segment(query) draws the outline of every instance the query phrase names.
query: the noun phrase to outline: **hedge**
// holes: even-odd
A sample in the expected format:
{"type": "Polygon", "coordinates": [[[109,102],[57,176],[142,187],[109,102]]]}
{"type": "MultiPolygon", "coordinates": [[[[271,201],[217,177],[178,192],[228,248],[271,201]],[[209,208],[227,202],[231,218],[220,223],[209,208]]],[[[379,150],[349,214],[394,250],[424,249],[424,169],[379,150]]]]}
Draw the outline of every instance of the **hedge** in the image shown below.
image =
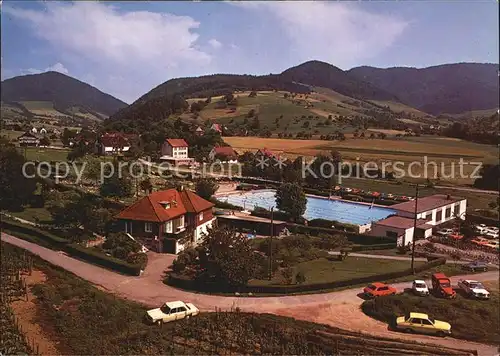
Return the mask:
{"type": "Polygon", "coordinates": [[[65,250],[71,255],[100,266],[121,272],[127,274],[139,276],[141,269],[141,264],[136,265],[130,264],[126,262],[121,260],[105,254],[95,249],[85,247],[75,243],[65,245],[65,250]]]}
{"type": "Polygon", "coordinates": [[[69,241],[66,239],[55,235],[49,232],[40,229],[34,226],[30,226],[13,220],[8,220],[4,217],[2,217],[1,225],[2,229],[6,229],[15,233],[20,233],[30,235],[45,242],[49,245],[54,247],[63,248],[69,241]]]}
{"type": "MultiPolygon", "coordinates": [[[[234,292],[247,293],[270,294],[287,294],[292,293],[315,292],[328,290],[336,288],[345,287],[362,284],[366,284],[378,281],[383,281],[390,280],[407,276],[413,273],[412,269],[408,269],[401,271],[391,272],[375,275],[344,280],[329,282],[300,285],[280,285],[258,286],[243,286],[229,290],[220,291],[220,285],[214,284],[204,284],[184,276],[171,272],[168,276],[165,283],[182,289],[193,290],[200,292],[234,292]]],[[[445,264],[446,258],[440,258],[421,265],[415,268],[415,272],[419,273],[432,268],[445,264]]]]}
{"type": "Polygon", "coordinates": [[[364,251],[371,250],[380,250],[393,249],[397,246],[393,243],[386,243],[384,244],[362,245],[354,246],[350,248],[352,252],[364,251]]]}
{"type": "Polygon", "coordinates": [[[308,222],[308,226],[313,227],[319,227],[331,229],[333,225],[334,227],[335,225],[335,229],[345,229],[350,232],[355,232],[357,227],[352,224],[346,223],[342,223],[337,221],[318,218],[319,219],[313,219],[308,222]]]}
{"type": "Polygon", "coordinates": [[[34,226],[30,226],[22,223],[11,220],[7,220],[2,216],[1,228],[18,234],[19,237],[34,243],[36,243],[41,240],[44,246],[65,251],[72,256],[77,257],[81,259],[113,270],[127,274],[136,275],[140,275],[141,266],[132,264],[126,262],[107,255],[91,248],[87,248],[76,243],[72,243],[67,239],[57,236],[49,232],[40,229],[34,226]]]}

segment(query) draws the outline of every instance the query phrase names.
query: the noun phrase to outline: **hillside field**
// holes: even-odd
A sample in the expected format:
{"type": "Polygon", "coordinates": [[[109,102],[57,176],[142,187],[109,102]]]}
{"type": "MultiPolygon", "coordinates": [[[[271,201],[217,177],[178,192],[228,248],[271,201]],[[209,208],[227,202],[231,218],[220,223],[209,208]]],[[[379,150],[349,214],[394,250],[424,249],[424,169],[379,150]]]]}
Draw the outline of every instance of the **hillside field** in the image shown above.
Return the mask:
{"type": "MultiPolygon", "coordinates": [[[[235,109],[217,107],[217,103],[222,97],[212,97],[210,102],[199,114],[199,123],[209,120],[227,125],[232,124],[237,125],[253,119],[248,114],[252,109],[257,114],[262,128],[266,128],[274,132],[296,133],[302,131],[314,134],[330,134],[338,130],[346,133],[353,132],[355,128],[347,117],[366,117],[364,110],[382,110],[376,106],[381,104],[351,98],[329,89],[316,87],[310,95],[298,94],[292,98],[288,92],[282,91],[258,91],[256,97],[249,97],[250,91],[238,92],[233,93],[239,102],[235,109]],[[338,119],[344,117],[343,121],[338,119]]],[[[396,103],[390,103],[398,107],[398,112],[405,111],[420,116],[424,114],[415,109],[396,103]]],[[[201,100],[205,102],[206,98],[187,99],[190,104],[201,100]]],[[[187,113],[180,116],[184,119],[190,119],[192,115],[187,113]]]]}
{"type": "MultiPolygon", "coordinates": [[[[400,161],[407,167],[412,161],[424,162],[424,157],[427,156],[427,178],[434,179],[434,166],[429,162],[435,162],[439,169],[443,164],[445,174],[450,176],[453,163],[455,167],[455,175],[459,173],[458,165],[461,157],[466,162],[476,162],[491,163],[497,160],[497,152],[494,146],[483,145],[455,139],[451,140],[446,138],[434,136],[425,136],[421,137],[405,137],[401,138],[389,137],[385,139],[355,139],[351,137],[344,141],[304,140],[249,137],[225,137],[224,141],[240,152],[255,151],[260,148],[267,148],[288,158],[293,159],[301,155],[311,158],[321,153],[328,154],[334,149],[341,153],[344,160],[365,162],[373,161],[378,163],[400,161]]],[[[441,179],[460,184],[471,184],[473,180],[469,179],[447,179],[443,174],[441,179]]],[[[470,173],[475,169],[475,165],[464,165],[464,173],[470,173]]],[[[415,167],[411,171],[423,175],[423,168],[415,167]]],[[[386,170],[391,171],[390,165],[386,170]]]]}

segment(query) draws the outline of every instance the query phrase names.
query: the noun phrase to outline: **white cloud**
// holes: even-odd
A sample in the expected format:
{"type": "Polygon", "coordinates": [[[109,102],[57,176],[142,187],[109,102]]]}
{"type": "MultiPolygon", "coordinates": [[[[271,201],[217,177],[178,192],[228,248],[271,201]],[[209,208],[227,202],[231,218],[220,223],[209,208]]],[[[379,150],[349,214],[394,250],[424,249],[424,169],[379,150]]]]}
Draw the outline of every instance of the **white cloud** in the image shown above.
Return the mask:
{"type": "MultiPolygon", "coordinates": [[[[97,80],[99,88],[130,102],[167,79],[185,73],[188,67],[202,68],[210,64],[212,57],[197,47],[198,34],[194,32],[201,25],[191,17],[145,11],[123,12],[115,7],[96,2],[77,2],[69,4],[46,2],[46,11],[37,11],[4,6],[3,11],[9,15],[33,27],[35,35],[50,43],[65,62],[71,62],[71,68],[83,77],[90,71],[97,80]]],[[[64,66],[56,68],[61,71],[64,66]]]]}
{"type": "Polygon", "coordinates": [[[230,2],[234,5],[254,11],[266,11],[274,16],[278,20],[278,24],[284,29],[290,43],[290,52],[294,58],[302,60],[315,59],[324,60],[338,66],[345,68],[358,65],[361,61],[375,56],[393,44],[403,32],[407,26],[408,22],[391,16],[371,13],[361,9],[357,4],[338,2],[308,2],[263,1],[259,2],[230,2]]]}
{"type": "Polygon", "coordinates": [[[69,74],[68,70],[62,63],[58,62],[58,63],[48,67],[44,70],[33,68],[31,68],[20,71],[24,74],[38,74],[49,71],[54,71],[59,72],[65,74],[69,74]]]}
{"type": "Polygon", "coordinates": [[[218,41],[219,40],[213,38],[208,41],[209,45],[213,47],[214,49],[218,49],[218,48],[222,47],[222,43],[218,41]]]}

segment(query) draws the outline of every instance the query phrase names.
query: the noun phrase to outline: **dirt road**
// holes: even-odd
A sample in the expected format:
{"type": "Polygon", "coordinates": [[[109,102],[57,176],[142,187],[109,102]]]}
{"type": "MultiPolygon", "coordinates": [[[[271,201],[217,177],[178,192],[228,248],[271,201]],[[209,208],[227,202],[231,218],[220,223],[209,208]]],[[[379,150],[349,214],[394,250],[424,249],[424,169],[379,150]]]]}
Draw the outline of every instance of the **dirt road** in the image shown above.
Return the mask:
{"type": "MultiPolygon", "coordinates": [[[[493,346],[458,340],[450,338],[441,338],[426,336],[410,335],[388,331],[386,324],[372,319],[362,313],[359,307],[363,300],[358,297],[359,288],[327,293],[291,296],[267,297],[224,297],[201,294],[178,290],[162,283],[163,273],[174,259],[175,255],[156,254],[152,252],[149,256],[149,263],[144,273],[139,277],[125,276],[84,262],[70,257],[60,252],[54,251],[12,236],[2,233],[1,237],[2,241],[21,247],[39,256],[50,263],[61,267],[88,281],[122,297],[152,306],[157,306],[169,300],[183,300],[191,302],[198,306],[202,311],[211,311],[216,308],[227,309],[238,306],[242,311],[257,312],[267,312],[331,325],[354,331],[358,331],[372,334],[412,340],[468,350],[473,349],[478,350],[480,355],[490,356],[497,353],[497,348],[493,346]]],[[[472,276],[474,279],[482,281],[498,281],[499,275],[497,270],[472,276]]],[[[402,292],[409,283],[400,283],[393,285],[402,292]]],[[[456,276],[451,279],[453,283],[466,276],[456,276]]]]}

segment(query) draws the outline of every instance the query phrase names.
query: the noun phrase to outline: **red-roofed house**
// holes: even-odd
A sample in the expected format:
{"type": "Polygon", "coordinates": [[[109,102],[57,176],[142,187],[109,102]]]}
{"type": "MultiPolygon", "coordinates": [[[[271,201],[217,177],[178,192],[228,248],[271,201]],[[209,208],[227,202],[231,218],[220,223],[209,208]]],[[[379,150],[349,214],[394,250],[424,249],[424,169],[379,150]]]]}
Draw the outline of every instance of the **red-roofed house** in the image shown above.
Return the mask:
{"type": "Polygon", "coordinates": [[[188,246],[196,246],[201,240],[203,235],[212,225],[215,220],[211,210],[214,204],[202,198],[188,190],[169,189],[169,190],[154,192],[121,211],[116,217],[122,222],[123,230],[150,249],[160,252],[171,253],[178,253],[188,246]]]}
{"type": "Polygon", "coordinates": [[[262,148],[264,149],[259,149],[255,154],[255,156],[262,156],[266,157],[270,159],[276,158],[276,156],[273,152],[266,148],[262,148]]]}
{"type": "Polygon", "coordinates": [[[213,147],[208,156],[211,161],[218,159],[223,162],[236,163],[238,160],[238,156],[237,152],[231,147],[229,146],[226,146],[222,147],[213,147]]]}
{"type": "Polygon", "coordinates": [[[183,165],[188,165],[192,164],[194,160],[188,157],[188,149],[189,147],[187,143],[184,139],[166,139],[162,147],[161,151],[161,155],[160,159],[176,166],[183,165]]]}
{"type": "Polygon", "coordinates": [[[222,125],[215,123],[209,128],[212,130],[217,132],[222,135],[223,133],[223,129],[222,125]]]}

